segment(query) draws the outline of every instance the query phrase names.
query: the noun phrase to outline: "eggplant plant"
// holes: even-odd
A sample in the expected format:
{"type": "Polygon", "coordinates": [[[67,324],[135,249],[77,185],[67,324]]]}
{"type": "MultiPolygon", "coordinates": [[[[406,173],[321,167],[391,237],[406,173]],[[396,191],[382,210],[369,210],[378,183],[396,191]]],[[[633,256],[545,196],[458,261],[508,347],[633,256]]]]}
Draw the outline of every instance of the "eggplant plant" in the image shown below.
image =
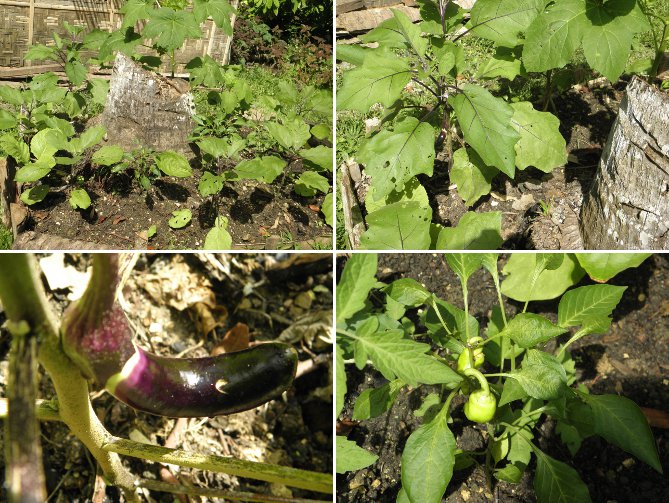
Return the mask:
{"type": "MultiPolygon", "coordinates": [[[[174,464],[214,470],[326,493],[331,492],[331,479],[329,475],[296,469],[215,456],[201,456],[115,438],[105,428],[93,411],[89,397],[89,384],[102,387],[119,400],[140,411],[171,417],[211,417],[250,409],[278,397],[292,385],[297,365],[297,353],[291,346],[276,342],[264,343],[243,351],[202,358],[168,358],[151,353],[133,343],[133,329],[116,299],[119,282],[119,256],[114,254],[93,254],[92,276],[82,297],[67,307],[59,323],[47,300],[34,254],[1,254],[0,259],[0,299],[7,320],[6,325],[14,341],[30,341],[36,348],[37,359],[53,381],[57,395],[49,402],[29,403],[33,411],[14,405],[26,389],[35,389],[35,383],[16,381],[8,392],[7,408],[8,426],[13,417],[62,420],[88,449],[99,465],[109,483],[119,486],[128,501],[138,501],[137,488],[145,484],[122,464],[117,452],[144,459],[167,460],[174,464]]],[[[9,489],[15,501],[39,501],[44,488],[22,486],[12,470],[25,465],[15,460],[24,458],[18,455],[7,460],[9,489]]],[[[8,431],[9,440],[23,432],[8,431]]],[[[17,349],[13,346],[13,360],[17,360],[17,349]]],[[[31,469],[40,472],[39,461],[31,469]]]]}
{"type": "MultiPolygon", "coordinates": [[[[412,278],[402,278],[385,285],[376,279],[377,254],[356,254],[347,261],[337,288],[337,415],[344,410],[347,388],[346,363],[362,369],[370,363],[388,382],[365,390],[354,399],[352,421],[363,421],[387,414],[401,391],[433,384],[416,414],[423,423],[409,435],[401,456],[401,487],[396,487],[398,503],[439,503],[455,471],[478,465],[484,468],[490,490],[497,481],[518,484],[534,457],[534,487],[539,503],[591,502],[588,488],[568,462],[551,457],[539,447],[538,430],[548,416],[555,421],[557,434],[574,456],[586,438],[597,435],[662,473],[662,468],[653,435],[642,411],[631,399],[614,394],[596,395],[576,381],[575,363],[570,351],[574,342],[593,334],[605,334],[610,328],[613,313],[627,287],[606,283],[620,271],[641,264],[649,254],[513,254],[501,271],[507,276],[501,283],[497,254],[446,254],[445,261],[458,278],[463,297],[462,308],[440,299],[412,278]],[[470,313],[468,284],[472,275],[483,268],[488,272],[499,303],[491,308],[485,329],[470,313]],[[464,418],[487,431],[487,444],[483,450],[468,451],[458,447],[453,430],[462,422],[458,408],[463,404],[464,418]],[[529,301],[559,298],[556,321],[528,311],[529,301]],[[504,296],[525,305],[516,315],[510,315],[504,296]],[[600,283],[573,288],[586,275],[600,283]]],[[[378,457],[344,436],[337,436],[337,473],[356,471],[375,463],[378,457]]]]}

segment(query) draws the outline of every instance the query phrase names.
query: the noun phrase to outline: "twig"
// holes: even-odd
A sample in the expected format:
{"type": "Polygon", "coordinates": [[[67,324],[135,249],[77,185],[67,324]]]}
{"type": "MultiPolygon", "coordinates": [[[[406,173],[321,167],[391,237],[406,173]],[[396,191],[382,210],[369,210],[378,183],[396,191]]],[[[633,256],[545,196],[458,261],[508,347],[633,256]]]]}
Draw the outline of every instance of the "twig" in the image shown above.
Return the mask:
{"type": "Polygon", "coordinates": [[[160,482],[152,480],[143,479],[138,482],[138,486],[154,491],[178,494],[189,494],[199,496],[203,496],[228,500],[267,503],[329,503],[324,500],[317,500],[297,498],[288,498],[277,496],[252,493],[242,492],[235,492],[199,487],[187,487],[160,482]]]}
{"type": "Polygon", "coordinates": [[[174,449],[142,443],[110,436],[102,446],[103,451],[111,452],[147,460],[183,466],[266,481],[323,493],[332,493],[332,478],[330,474],[321,473],[264,463],[248,461],[213,455],[207,455],[192,453],[179,449],[174,449]]]}

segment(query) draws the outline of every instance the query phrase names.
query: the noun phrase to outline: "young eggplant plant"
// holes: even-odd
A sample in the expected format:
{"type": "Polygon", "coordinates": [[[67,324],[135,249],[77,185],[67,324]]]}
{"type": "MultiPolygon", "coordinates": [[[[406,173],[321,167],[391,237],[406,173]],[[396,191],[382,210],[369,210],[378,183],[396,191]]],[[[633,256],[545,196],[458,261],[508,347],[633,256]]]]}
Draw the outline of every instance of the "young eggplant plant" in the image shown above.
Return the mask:
{"type": "Polygon", "coordinates": [[[93,256],[93,274],[84,295],[66,310],[61,327],[63,347],[66,353],[77,365],[84,376],[105,387],[113,396],[136,409],[154,414],[173,417],[200,417],[234,413],[253,408],[278,396],[291,386],[296,372],[297,353],[291,346],[281,343],[265,343],[243,351],[202,358],[171,358],[155,355],[135,345],[132,340],[132,329],[122,309],[115,299],[119,280],[117,255],[97,254],[93,256]]]}

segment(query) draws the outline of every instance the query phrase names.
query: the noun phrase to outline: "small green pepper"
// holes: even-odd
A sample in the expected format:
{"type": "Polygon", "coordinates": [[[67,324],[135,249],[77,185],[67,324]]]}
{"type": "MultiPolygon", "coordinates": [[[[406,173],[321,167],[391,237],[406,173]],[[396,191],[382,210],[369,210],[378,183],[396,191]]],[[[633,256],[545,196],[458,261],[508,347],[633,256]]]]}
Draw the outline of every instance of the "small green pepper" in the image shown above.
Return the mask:
{"type": "Polygon", "coordinates": [[[468,401],[464,407],[464,413],[469,420],[479,423],[486,423],[492,420],[495,414],[497,405],[495,396],[488,391],[482,389],[472,392],[468,401]]]}
{"type": "Polygon", "coordinates": [[[460,354],[457,363],[457,368],[458,372],[463,372],[466,368],[471,368],[470,359],[470,351],[473,358],[474,364],[474,368],[478,368],[484,363],[485,359],[482,348],[478,348],[474,349],[465,348],[460,354]]]}

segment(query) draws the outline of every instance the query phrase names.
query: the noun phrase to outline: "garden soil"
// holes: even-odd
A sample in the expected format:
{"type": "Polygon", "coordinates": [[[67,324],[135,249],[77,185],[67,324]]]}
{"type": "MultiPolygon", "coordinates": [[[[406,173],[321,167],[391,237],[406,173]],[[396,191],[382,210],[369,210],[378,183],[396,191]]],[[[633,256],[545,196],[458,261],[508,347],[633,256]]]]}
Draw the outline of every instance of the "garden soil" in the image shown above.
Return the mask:
{"type": "Polygon", "coordinates": [[[220,194],[207,198],[200,197],[197,187],[200,170],[194,169],[195,176],[181,179],[165,177],[157,181],[146,191],[141,191],[136,182],[121,176],[99,182],[92,179],[85,185],[93,203],[89,210],[73,210],[64,191],[53,191],[43,202],[33,205],[25,229],[77,241],[93,242],[106,249],[177,249],[181,250],[202,249],[207,235],[218,215],[226,216],[233,249],[283,249],[332,248],[332,229],[324,223],[320,210],[324,195],[308,198],[296,195],[293,191],[292,183],[281,183],[281,177],[271,185],[249,180],[227,185],[220,194]],[[167,225],[173,211],[191,209],[192,220],[185,228],[173,229],[167,225]],[[147,232],[152,225],[157,225],[157,233],[149,239],[147,232]]]}
{"type": "MultiPolygon", "coordinates": [[[[669,255],[654,255],[638,268],[626,271],[613,278],[609,283],[628,287],[613,315],[614,322],[607,334],[586,337],[574,345],[578,381],[596,394],[613,393],[629,397],[642,407],[669,413],[669,255]]],[[[421,422],[412,413],[420,406],[422,397],[435,389],[425,386],[411,391],[403,390],[390,410],[381,416],[352,426],[346,421],[338,422],[338,430],[348,432],[348,437],[362,447],[379,455],[379,460],[368,468],[337,476],[337,501],[341,503],[394,502],[400,488],[401,472],[400,459],[406,440],[421,422]]],[[[537,443],[544,451],[574,467],[588,486],[593,503],[613,502],[669,501],[669,480],[627,453],[597,437],[586,439],[574,459],[555,432],[555,423],[548,418],[538,425],[537,443]]],[[[382,254],[379,259],[379,280],[387,282],[404,277],[414,278],[441,298],[462,307],[462,297],[458,279],[448,268],[443,256],[434,254],[382,254]]],[[[482,468],[472,468],[455,473],[442,501],[452,503],[521,503],[537,501],[531,483],[535,465],[533,461],[520,484],[498,483],[491,491],[482,468]]],[[[470,313],[483,323],[497,301],[495,289],[488,275],[480,270],[470,280],[470,313]]],[[[381,385],[386,380],[369,365],[359,372],[353,365],[346,365],[349,394],[340,420],[351,418],[355,399],[363,390],[381,385]]],[[[462,400],[455,402],[453,430],[460,448],[470,450],[484,448],[487,434],[479,425],[473,426],[463,418],[462,400]]],[[[668,429],[652,428],[664,470],[669,469],[669,433],[668,429]]],[[[556,321],[557,301],[530,303],[529,310],[556,321]]],[[[507,299],[507,315],[522,311],[522,304],[507,299]]]]}
{"type": "MultiPolygon", "coordinates": [[[[332,474],[332,346],[331,342],[332,298],[331,254],[310,268],[278,267],[296,256],[235,255],[181,255],[151,254],[140,256],[124,289],[124,296],[130,321],[136,328],[138,344],[159,354],[189,357],[206,356],[223,344],[224,335],[239,322],[248,328],[252,342],[279,339],[293,344],[299,355],[298,375],[293,387],[281,397],[250,411],[219,417],[175,420],[137,412],[102,391],[91,390],[93,407],[112,435],[164,446],[172,432],[179,430],[175,446],[190,452],[227,456],[253,461],[259,461],[332,474]],[[206,335],[201,328],[207,318],[194,301],[203,296],[213,295],[215,305],[207,310],[219,326],[206,335]]],[[[41,435],[48,494],[51,502],[121,502],[119,491],[112,487],[96,491],[96,464],[81,443],[59,422],[43,422],[41,435]]],[[[166,467],[160,464],[124,457],[124,462],[134,474],[146,479],[171,480],[183,484],[227,491],[241,491],[285,497],[327,499],[326,495],[189,468],[166,467]]],[[[5,385],[10,334],[2,331],[0,340],[2,380],[0,391],[5,385]]],[[[66,298],[70,291],[62,289],[49,292],[58,313],[69,303],[66,298]]],[[[85,255],[65,255],[65,263],[83,272],[89,263],[85,255]]],[[[54,395],[48,376],[43,375],[38,396],[46,399],[54,395]]],[[[173,495],[151,491],[148,501],[171,502],[179,500],[173,495]]],[[[192,497],[191,501],[222,501],[209,498],[192,497]]],[[[0,459],[0,479],[4,479],[4,460],[0,459]]],[[[0,494],[0,501],[6,501],[6,494],[0,494]]]]}

